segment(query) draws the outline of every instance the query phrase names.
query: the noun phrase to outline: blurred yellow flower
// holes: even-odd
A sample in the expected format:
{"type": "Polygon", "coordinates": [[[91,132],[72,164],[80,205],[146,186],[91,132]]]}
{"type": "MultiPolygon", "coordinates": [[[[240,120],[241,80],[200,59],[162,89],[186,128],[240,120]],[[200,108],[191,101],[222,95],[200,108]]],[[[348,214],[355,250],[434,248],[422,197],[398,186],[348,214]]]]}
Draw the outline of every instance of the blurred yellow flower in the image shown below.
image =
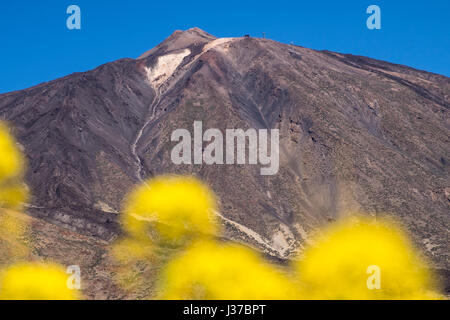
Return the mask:
{"type": "Polygon", "coordinates": [[[19,208],[27,199],[28,190],[22,181],[22,179],[24,168],[24,162],[22,154],[17,147],[13,138],[9,133],[8,127],[4,124],[0,122],[0,207],[19,208]]]}
{"type": "Polygon", "coordinates": [[[26,184],[19,183],[11,186],[8,185],[0,186],[0,207],[16,208],[20,208],[23,203],[25,203],[28,197],[28,190],[26,184]]]}
{"type": "Polygon", "coordinates": [[[19,213],[4,208],[20,208],[22,204],[27,200],[28,190],[22,180],[24,165],[23,157],[9,131],[9,129],[5,124],[0,122],[0,246],[2,250],[2,257],[0,257],[0,265],[5,265],[25,259],[28,255],[28,249],[23,240],[26,227],[30,221],[25,216],[19,213]]]}
{"type": "Polygon", "coordinates": [[[9,133],[8,127],[4,124],[0,122],[0,181],[2,180],[20,175],[23,169],[23,160],[22,156],[20,152],[17,148],[15,144],[14,140],[9,133]]]}
{"type": "Polygon", "coordinates": [[[29,264],[19,264],[11,267],[5,270],[0,273],[0,299],[5,300],[73,300],[78,297],[77,292],[68,288],[67,283],[68,276],[60,266],[53,264],[27,263],[29,264]]]}
{"type": "Polygon", "coordinates": [[[182,254],[171,261],[163,271],[159,298],[164,299],[266,299],[293,299],[298,298],[298,290],[292,281],[275,267],[264,261],[255,251],[237,244],[221,244],[211,241],[197,241],[190,246],[182,254]]]}
{"type": "Polygon", "coordinates": [[[361,218],[356,220],[347,220],[339,222],[326,230],[323,235],[316,243],[305,250],[303,258],[296,265],[301,282],[306,286],[305,297],[313,299],[416,299],[439,298],[436,294],[432,293],[432,279],[423,262],[419,259],[416,250],[398,226],[386,220],[377,220],[366,218],[361,218]],[[373,286],[372,278],[375,282],[375,276],[379,277],[379,289],[373,286]],[[375,274],[375,269],[379,270],[379,274],[375,274]]]}
{"type": "Polygon", "coordinates": [[[162,176],[149,180],[136,188],[127,198],[122,221],[126,231],[136,238],[146,237],[149,228],[157,231],[157,236],[161,241],[178,242],[188,238],[203,235],[216,235],[218,228],[213,211],[216,207],[215,197],[208,187],[195,178],[182,176],[162,176]]]}

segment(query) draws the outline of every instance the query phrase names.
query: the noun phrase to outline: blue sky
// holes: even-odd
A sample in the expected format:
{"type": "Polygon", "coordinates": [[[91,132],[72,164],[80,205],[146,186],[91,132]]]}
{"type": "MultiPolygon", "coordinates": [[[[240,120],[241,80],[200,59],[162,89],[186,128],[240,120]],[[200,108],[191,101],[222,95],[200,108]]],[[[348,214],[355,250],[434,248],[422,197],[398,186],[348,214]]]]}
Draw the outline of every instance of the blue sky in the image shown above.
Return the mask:
{"type": "Polygon", "coordinates": [[[397,0],[381,1],[377,0],[363,1],[359,0],[333,1],[242,1],[229,0],[225,1],[132,1],[65,0],[45,1],[30,1],[3,1],[0,5],[0,93],[22,89],[75,72],[85,71],[107,62],[126,57],[134,58],[161,42],[176,29],[184,30],[196,26],[218,37],[250,35],[260,38],[265,31],[267,38],[286,43],[293,43],[315,49],[324,49],[367,56],[450,76],[450,0],[409,1],[397,0]],[[81,8],[81,30],[68,30],[66,26],[66,9],[73,3],[81,8]],[[367,16],[366,9],[371,3],[381,7],[381,30],[369,30],[366,26],[367,16]]]}

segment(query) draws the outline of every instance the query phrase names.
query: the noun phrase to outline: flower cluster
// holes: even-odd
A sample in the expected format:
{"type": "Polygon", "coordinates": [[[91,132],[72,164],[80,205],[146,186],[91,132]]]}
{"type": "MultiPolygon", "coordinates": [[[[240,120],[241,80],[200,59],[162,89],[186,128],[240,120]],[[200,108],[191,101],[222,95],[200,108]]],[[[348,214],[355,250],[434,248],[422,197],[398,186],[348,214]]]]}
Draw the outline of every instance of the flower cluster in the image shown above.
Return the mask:
{"type": "Polygon", "coordinates": [[[433,281],[426,265],[399,226],[389,220],[361,217],[340,221],[322,231],[317,239],[303,251],[302,257],[286,268],[270,263],[254,250],[239,244],[220,241],[221,236],[214,215],[216,208],[215,197],[206,185],[194,178],[182,176],[161,176],[145,182],[128,196],[122,218],[123,224],[128,237],[118,242],[114,250],[122,252],[118,257],[126,257],[130,260],[148,258],[156,247],[168,244],[179,249],[164,264],[157,277],[159,286],[155,297],[163,299],[391,299],[426,299],[441,298],[434,291],[433,281]],[[367,271],[369,266],[375,266],[381,270],[381,287],[374,289],[367,285],[369,275],[367,271]]]}
{"type": "Polygon", "coordinates": [[[303,285],[307,297],[313,299],[430,299],[440,297],[432,291],[434,283],[424,261],[419,258],[416,250],[398,225],[386,218],[382,219],[360,217],[338,222],[324,230],[321,237],[315,242],[314,246],[309,246],[303,253],[303,257],[295,265],[299,279],[303,285]],[[380,288],[371,288],[366,284],[370,275],[366,270],[371,266],[375,266],[379,271],[380,288]]]}

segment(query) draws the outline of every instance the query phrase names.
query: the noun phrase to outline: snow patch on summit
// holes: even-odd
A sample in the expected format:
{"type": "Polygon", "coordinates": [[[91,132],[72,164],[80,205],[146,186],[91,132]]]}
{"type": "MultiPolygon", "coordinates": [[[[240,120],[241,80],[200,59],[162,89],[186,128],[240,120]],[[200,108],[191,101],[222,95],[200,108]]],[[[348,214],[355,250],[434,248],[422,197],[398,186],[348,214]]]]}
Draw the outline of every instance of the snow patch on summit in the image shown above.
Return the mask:
{"type": "Polygon", "coordinates": [[[157,63],[154,67],[146,68],[147,78],[154,88],[158,87],[162,84],[174,73],[177,68],[181,63],[185,57],[189,55],[192,52],[188,49],[184,49],[182,52],[169,54],[159,57],[157,63]]]}

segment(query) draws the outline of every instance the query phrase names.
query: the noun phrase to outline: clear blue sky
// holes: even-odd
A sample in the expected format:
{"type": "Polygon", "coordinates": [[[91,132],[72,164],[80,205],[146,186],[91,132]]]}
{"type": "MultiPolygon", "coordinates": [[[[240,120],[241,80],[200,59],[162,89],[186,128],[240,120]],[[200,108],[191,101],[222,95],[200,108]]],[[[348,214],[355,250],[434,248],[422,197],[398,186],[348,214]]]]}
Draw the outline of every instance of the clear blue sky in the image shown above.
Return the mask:
{"type": "Polygon", "coordinates": [[[161,42],[176,29],[186,29],[196,26],[216,36],[222,37],[249,34],[260,37],[264,31],[267,37],[282,42],[296,44],[315,49],[324,49],[367,56],[450,76],[450,0],[409,1],[399,0],[376,0],[288,1],[280,0],[268,2],[260,1],[177,1],[132,1],[65,0],[35,1],[3,1],[0,5],[0,93],[25,88],[75,72],[85,71],[107,62],[126,57],[134,58],[161,42]],[[376,3],[381,9],[381,30],[369,30],[366,26],[366,7],[376,3]],[[66,8],[74,3],[81,8],[81,30],[68,30],[66,26],[66,8]]]}

